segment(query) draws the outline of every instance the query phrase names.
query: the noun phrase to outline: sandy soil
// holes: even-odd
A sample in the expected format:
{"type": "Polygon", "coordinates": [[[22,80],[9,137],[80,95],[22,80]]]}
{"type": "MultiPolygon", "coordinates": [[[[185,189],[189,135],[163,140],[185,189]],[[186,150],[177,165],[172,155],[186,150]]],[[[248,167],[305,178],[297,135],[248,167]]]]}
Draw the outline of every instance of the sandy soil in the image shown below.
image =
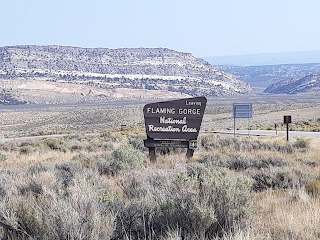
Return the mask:
{"type": "Polygon", "coordinates": [[[73,102],[96,101],[103,101],[134,98],[139,99],[158,99],[171,98],[190,97],[189,95],[173,92],[159,90],[129,89],[125,88],[107,89],[96,85],[94,86],[86,85],[80,82],[71,83],[69,82],[41,80],[31,80],[17,79],[13,80],[0,80],[0,89],[7,91],[17,100],[24,101],[31,103],[68,103],[73,102]]]}

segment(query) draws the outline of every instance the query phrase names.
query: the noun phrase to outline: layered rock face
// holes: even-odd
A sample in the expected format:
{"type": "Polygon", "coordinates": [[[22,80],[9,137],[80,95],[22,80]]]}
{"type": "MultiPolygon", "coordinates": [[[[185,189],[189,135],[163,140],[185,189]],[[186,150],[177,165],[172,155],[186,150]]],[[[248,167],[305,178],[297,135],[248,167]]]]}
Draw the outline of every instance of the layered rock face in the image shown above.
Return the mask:
{"type": "Polygon", "coordinates": [[[167,90],[173,92],[179,92],[190,95],[203,95],[208,97],[213,96],[230,95],[246,93],[252,91],[249,85],[230,74],[216,68],[205,61],[195,57],[188,53],[184,53],[164,48],[129,48],[117,49],[95,48],[84,48],[60,46],[12,46],[12,47],[0,47],[0,78],[5,79],[14,79],[21,78],[25,79],[57,81],[66,81],[70,83],[83,83],[95,85],[105,89],[127,88],[132,89],[167,90]]]}
{"type": "Polygon", "coordinates": [[[320,73],[316,73],[318,74],[314,74],[308,75],[302,78],[297,80],[295,79],[281,81],[277,83],[271,85],[263,92],[267,93],[271,93],[278,94],[282,93],[291,94],[296,94],[300,93],[320,91],[320,73]]]}

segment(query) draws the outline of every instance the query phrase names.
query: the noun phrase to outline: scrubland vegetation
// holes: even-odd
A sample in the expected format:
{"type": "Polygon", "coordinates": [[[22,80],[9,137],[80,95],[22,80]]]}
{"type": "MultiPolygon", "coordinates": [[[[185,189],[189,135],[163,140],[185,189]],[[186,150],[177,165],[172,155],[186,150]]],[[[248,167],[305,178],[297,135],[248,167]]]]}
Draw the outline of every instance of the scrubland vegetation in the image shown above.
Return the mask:
{"type": "Polygon", "coordinates": [[[295,139],[288,143],[279,138],[235,138],[207,135],[202,135],[199,140],[199,148],[191,160],[185,159],[185,151],[181,149],[175,150],[158,149],[158,160],[155,164],[149,162],[147,151],[143,146],[144,133],[142,129],[133,128],[122,131],[106,131],[93,135],[69,135],[62,138],[37,140],[30,142],[9,142],[1,144],[0,159],[0,239],[158,239],[167,240],[190,239],[318,239],[320,235],[320,153],[318,148],[319,140],[295,139]]]}

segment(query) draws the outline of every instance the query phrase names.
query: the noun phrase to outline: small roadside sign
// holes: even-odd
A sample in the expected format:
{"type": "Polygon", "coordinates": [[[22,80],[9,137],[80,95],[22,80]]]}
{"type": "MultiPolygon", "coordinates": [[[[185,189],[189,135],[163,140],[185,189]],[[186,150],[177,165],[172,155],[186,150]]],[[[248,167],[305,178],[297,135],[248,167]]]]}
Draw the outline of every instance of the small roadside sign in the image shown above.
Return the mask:
{"type": "Polygon", "coordinates": [[[197,148],[197,140],[189,140],[189,149],[193,149],[193,150],[197,148]]]}
{"type": "Polygon", "coordinates": [[[284,124],[288,124],[293,122],[292,121],[291,116],[284,116],[284,124]]]}
{"type": "Polygon", "coordinates": [[[250,103],[234,103],[233,106],[233,117],[236,118],[252,118],[253,116],[252,104],[250,103]]]}
{"type": "Polygon", "coordinates": [[[286,129],[287,135],[286,133],[287,139],[288,142],[289,140],[289,124],[292,123],[292,119],[290,115],[286,115],[288,116],[284,116],[284,124],[286,124],[286,129]]]}
{"type": "Polygon", "coordinates": [[[253,114],[252,103],[234,103],[233,105],[233,109],[234,127],[234,138],[236,134],[236,118],[247,118],[248,120],[248,135],[250,135],[250,118],[254,117],[253,116],[253,114]]]}

